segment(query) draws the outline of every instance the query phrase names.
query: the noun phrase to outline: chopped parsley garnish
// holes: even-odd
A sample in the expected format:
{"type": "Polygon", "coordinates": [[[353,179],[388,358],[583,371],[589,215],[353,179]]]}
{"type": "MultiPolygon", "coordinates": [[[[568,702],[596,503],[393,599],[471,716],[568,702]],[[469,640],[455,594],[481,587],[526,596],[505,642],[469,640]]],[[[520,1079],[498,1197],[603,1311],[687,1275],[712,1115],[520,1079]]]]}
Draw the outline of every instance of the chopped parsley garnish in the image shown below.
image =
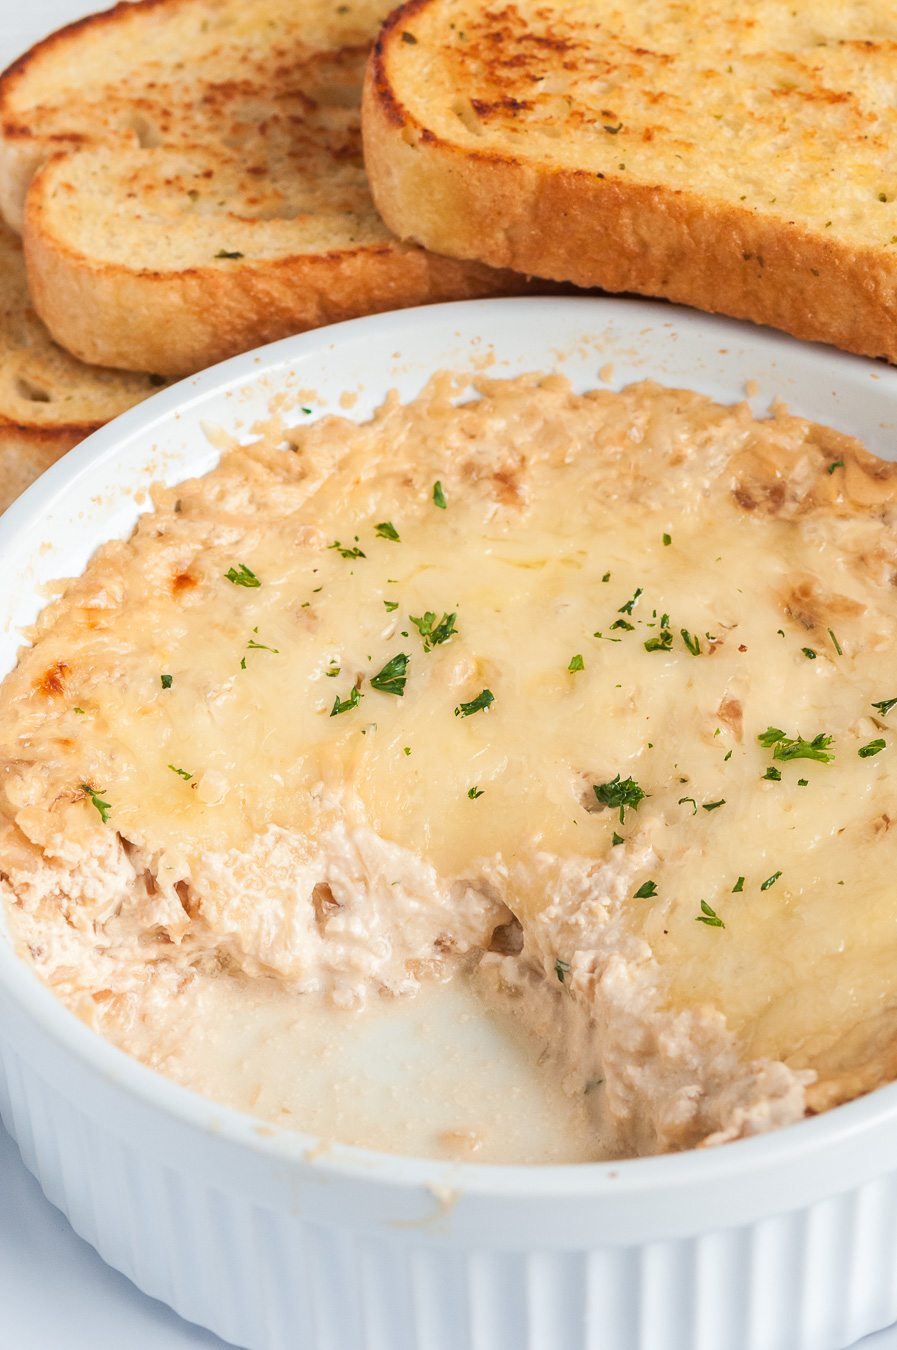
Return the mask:
{"type": "Polygon", "coordinates": [[[573,656],[567,668],[569,672],[573,673],[583,671],[584,669],[584,663],[582,654],[578,654],[573,656]]]}
{"type": "Polygon", "coordinates": [[[708,804],[702,804],[702,808],[706,811],[712,811],[726,804],[726,799],[722,799],[708,804]]]}
{"type": "Polygon", "coordinates": [[[665,532],[662,536],[662,542],[664,546],[670,546],[672,541],[670,534],[665,532]]]}
{"type": "Polygon", "coordinates": [[[265,650],[279,655],[279,650],[266,645],[258,643],[254,639],[250,639],[247,643],[247,649],[252,649],[265,650]]]}
{"type": "Polygon", "coordinates": [[[724,757],[724,762],[726,762],[731,758],[733,751],[730,749],[724,757]]]}
{"type": "Polygon", "coordinates": [[[761,891],[765,891],[772,887],[782,874],[781,870],[774,873],[761,884],[760,889],[761,891]]]}
{"type": "Polygon", "coordinates": [[[457,632],[455,626],[456,612],[443,614],[442,618],[437,624],[435,612],[426,611],[422,618],[409,617],[410,621],[417,627],[424,644],[424,649],[427,653],[434,647],[450,640],[457,632]]]}
{"type": "Polygon", "coordinates": [[[872,704],[873,708],[879,711],[882,716],[887,716],[897,704],[897,697],[893,698],[887,699],[872,704]]]}
{"type": "Polygon", "coordinates": [[[645,641],[644,646],[645,650],[649,652],[658,651],[670,651],[672,646],[672,633],[670,629],[666,627],[662,627],[659,634],[645,641]]]}
{"type": "Polygon", "coordinates": [[[681,804],[690,803],[693,805],[693,815],[696,815],[697,809],[697,804],[694,798],[688,797],[684,797],[679,799],[677,804],[681,804]]]}
{"type": "Polygon", "coordinates": [[[769,766],[762,778],[766,780],[775,781],[781,781],[781,771],[773,766],[769,766]]]}
{"type": "Polygon", "coordinates": [[[332,717],[346,712],[358,706],[362,695],[358,687],[354,686],[353,687],[348,698],[342,701],[337,694],[330,716],[332,717]]]}
{"type": "Polygon", "coordinates": [[[81,783],[80,787],[90,798],[94,806],[100,814],[104,824],[107,823],[108,815],[112,808],[110,803],[102,800],[101,795],[104,789],[95,790],[87,784],[81,783]]]}
{"type": "Polygon", "coordinates": [[[780,761],[789,761],[803,758],[825,763],[833,761],[835,756],[827,751],[833,740],[833,736],[820,733],[811,742],[800,737],[789,738],[779,729],[770,726],[766,732],[758,735],[758,742],[766,748],[773,748],[773,758],[780,761]]]}
{"type": "Polygon", "coordinates": [[[194,775],[169,763],[168,768],[181,777],[186,781],[190,781],[194,775]]]}
{"type": "Polygon", "coordinates": [[[623,838],[615,832],[613,832],[612,839],[612,846],[622,845],[625,842],[623,838]]]}
{"type": "MultiPolygon", "coordinates": [[[[599,631],[593,632],[593,637],[611,642],[619,643],[622,640],[618,638],[614,638],[606,637],[599,631]]],[[[621,621],[617,621],[618,623],[621,621]]],[[[630,626],[626,625],[628,627],[630,626]]]]}
{"type": "Polygon", "coordinates": [[[833,475],[834,471],[839,467],[844,467],[844,461],[835,461],[828,466],[828,471],[829,475],[833,475]]]}
{"type": "Polygon", "coordinates": [[[798,780],[798,786],[808,786],[808,780],[803,778],[798,780]]]}
{"type": "Polygon", "coordinates": [[[619,772],[613,780],[599,785],[593,785],[593,790],[598,801],[602,804],[614,809],[619,808],[621,826],[624,822],[624,811],[628,809],[637,810],[640,803],[650,795],[644,792],[636,781],[630,777],[621,781],[619,772]]]}
{"type": "Polygon", "coordinates": [[[331,663],[326,671],[324,672],[326,677],[333,678],[339,675],[341,670],[340,664],[331,661],[331,663]]]}
{"type": "Polygon", "coordinates": [[[447,502],[441,482],[437,480],[434,485],[433,490],[433,501],[436,506],[443,510],[447,508],[447,502]]]}
{"type": "Polygon", "coordinates": [[[732,889],[732,893],[739,893],[743,892],[745,877],[740,875],[732,889]]]}
{"type": "Polygon", "coordinates": [[[621,618],[613,622],[610,626],[611,630],[620,629],[626,631],[634,631],[634,625],[621,618]]]}
{"type": "Polygon", "coordinates": [[[611,572],[609,571],[603,575],[602,579],[602,583],[608,583],[611,578],[611,572]]]}
{"type": "Polygon", "coordinates": [[[812,649],[808,647],[804,647],[800,649],[807,659],[816,659],[817,653],[812,649]]]}
{"type": "Polygon", "coordinates": [[[311,407],[303,406],[301,408],[301,412],[306,415],[311,415],[313,411],[311,407]]]}
{"type": "Polygon", "coordinates": [[[249,588],[258,588],[261,584],[260,580],[245,564],[240,563],[237,568],[231,567],[225,575],[226,579],[237,585],[249,588]]]}
{"type": "Polygon", "coordinates": [[[163,674],[160,676],[162,689],[167,689],[171,688],[173,680],[173,676],[170,674],[163,674]]]}
{"type": "Polygon", "coordinates": [[[696,921],[700,922],[713,927],[725,928],[725,924],[711,907],[702,899],[700,903],[702,914],[696,917],[696,921]]]}
{"type": "Polygon", "coordinates": [[[643,592],[643,588],[639,587],[636,590],[632,598],[618,609],[618,613],[631,615],[634,606],[643,592]]]}
{"type": "Polygon", "coordinates": [[[868,758],[878,753],[885,748],[886,742],[880,738],[870,742],[857,750],[860,758],[868,758]]]}
{"type": "Polygon", "coordinates": [[[410,657],[404,653],[399,653],[388,661],[380,671],[370,679],[370,684],[373,689],[400,697],[404,696],[405,686],[407,678],[407,667],[410,657]]]}
{"type": "Polygon", "coordinates": [[[684,629],[680,629],[680,634],[686,647],[692,655],[697,656],[701,654],[701,649],[699,639],[697,635],[692,636],[689,631],[684,629]]]}
{"type": "Polygon", "coordinates": [[[411,753],[411,748],[407,746],[403,748],[404,750],[404,754],[408,757],[411,753]]]}
{"type": "Polygon", "coordinates": [[[483,689],[479,695],[474,699],[468,702],[461,703],[454,711],[456,716],[461,716],[466,717],[488,708],[494,701],[494,696],[489,689],[483,689]]]}
{"type": "Polygon", "coordinates": [[[842,649],[832,629],[828,629],[828,633],[831,638],[836,651],[839,656],[843,655],[842,649]]]}
{"type": "Polygon", "coordinates": [[[475,786],[468,789],[467,795],[469,799],[473,800],[484,794],[484,790],[480,790],[475,786]]]}
{"type": "Polygon", "coordinates": [[[565,975],[570,973],[571,968],[570,963],[563,961],[558,957],[555,962],[554,970],[559,982],[564,983],[565,975]]]}
{"type": "Polygon", "coordinates": [[[72,709],[74,713],[84,715],[84,711],[81,707],[76,707],[72,709]]]}
{"type": "Polygon", "coordinates": [[[230,251],[223,249],[221,249],[214,255],[216,259],[226,259],[233,260],[242,259],[245,255],[239,251],[230,251]]]}
{"type": "Polygon", "coordinates": [[[400,543],[400,537],[392,522],[381,522],[375,525],[375,533],[377,537],[383,538],[400,543]]]}
{"type": "Polygon", "coordinates": [[[383,603],[387,612],[394,612],[398,607],[398,602],[392,602],[384,599],[383,603]]]}
{"type": "Polygon", "coordinates": [[[652,879],[642,884],[635,893],[634,898],[653,898],[657,893],[657,889],[656,884],[652,879]]]}
{"type": "Polygon", "coordinates": [[[350,559],[365,558],[366,554],[357,546],[350,548],[343,547],[338,539],[332,544],[328,545],[328,550],[337,550],[343,558],[350,559]]]}

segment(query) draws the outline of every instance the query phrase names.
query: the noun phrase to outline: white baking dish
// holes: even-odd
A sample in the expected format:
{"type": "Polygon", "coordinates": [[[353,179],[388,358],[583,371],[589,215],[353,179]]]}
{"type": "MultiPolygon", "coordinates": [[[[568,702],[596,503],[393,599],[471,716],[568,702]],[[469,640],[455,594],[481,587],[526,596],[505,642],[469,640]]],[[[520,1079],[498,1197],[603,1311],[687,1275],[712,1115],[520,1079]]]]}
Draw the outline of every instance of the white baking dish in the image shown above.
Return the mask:
{"type": "MultiPolygon", "coordinates": [[[[536,1168],[444,1164],[330,1146],[223,1109],[161,1078],[99,1039],[62,1007],[0,939],[0,1112],[45,1191],[108,1262],[184,1316],[251,1350],[838,1350],[897,1319],[897,1085],[777,1133],[706,1151],[620,1163],[536,1168]]],[[[43,583],[81,570],[100,541],[129,533],[154,478],[172,482],[210,468],[217,456],[202,428],[213,422],[248,436],[274,394],[291,389],[316,410],[340,410],[340,394],[358,394],[350,416],[366,417],[392,386],[409,398],[439,366],[507,373],[558,367],[580,388],[650,377],[732,401],[744,397],[748,381],[758,413],[779,395],[794,411],[861,436],[876,453],[897,459],[897,370],[746,326],[641,301],[539,299],[472,302],[368,318],[291,339],[233,360],[157,395],[83,443],[30,489],[0,521],[0,673],[12,667],[23,629],[44,602],[43,583]]]]}

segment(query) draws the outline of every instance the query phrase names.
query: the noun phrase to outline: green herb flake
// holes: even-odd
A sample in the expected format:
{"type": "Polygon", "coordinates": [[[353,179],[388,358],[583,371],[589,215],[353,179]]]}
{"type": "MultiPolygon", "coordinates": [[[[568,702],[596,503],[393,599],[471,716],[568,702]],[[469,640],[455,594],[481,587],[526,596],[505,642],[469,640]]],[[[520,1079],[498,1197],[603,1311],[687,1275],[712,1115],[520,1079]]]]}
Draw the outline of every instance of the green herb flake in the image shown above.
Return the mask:
{"type": "Polygon", "coordinates": [[[797,785],[803,787],[808,786],[808,780],[802,778],[798,780],[797,785]]]}
{"type": "Polygon", "coordinates": [[[245,256],[242,252],[236,251],[230,251],[221,249],[214,255],[216,259],[225,259],[234,260],[241,259],[245,256]]]}
{"type": "Polygon", "coordinates": [[[637,810],[640,803],[651,795],[644,792],[636,781],[630,777],[621,781],[619,772],[613,780],[599,785],[593,785],[593,790],[598,801],[612,809],[619,808],[621,826],[624,822],[624,813],[626,809],[637,810]]]}
{"type": "Polygon", "coordinates": [[[384,538],[396,542],[400,542],[400,537],[392,522],[385,521],[375,525],[375,533],[377,537],[384,538]]]}
{"type": "Polygon", "coordinates": [[[639,587],[634,593],[633,597],[619,608],[617,612],[621,614],[626,614],[631,616],[634,606],[643,592],[643,588],[639,587]]]}
{"type": "Polygon", "coordinates": [[[657,893],[657,889],[656,884],[652,879],[642,884],[634,894],[634,898],[641,899],[654,897],[657,893]]]}
{"type": "Polygon", "coordinates": [[[611,642],[618,643],[623,639],[617,638],[606,637],[599,631],[595,631],[592,636],[599,639],[611,642]]]}
{"type": "Polygon", "coordinates": [[[797,759],[809,759],[824,763],[832,762],[836,757],[827,751],[833,740],[833,736],[820,733],[810,741],[804,739],[799,736],[791,739],[785,738],[779,741],[775,746],[773,753],[773,758],[780,761],[789,761],[797,759]]]}
{"type": "Polygon", "coordinates": [[[339,675],[341,670],[340,664],[332,662],[324,673],[326,677],[333,678],[339,675]]]}
{"type": "Polygon", "coordinates": [[[240,563],[237,568],[231,567],[225,575],[226,579],[232,582],[232,584],[249,588],[256,588],[260,587],[261,583],[260,579],[244,564],[240,563]]]}
{"type": "Polygon", "coordinates": [[[626,631],[635,631],[635,626],[624,619],[620,618],[613,622],[610,627],[612,631],[618,629],[626,631]]]}
{"type": "Polygon", "coordinates": [[[871,704],[882,716],[887,716],[897,704],[897,697],[893,698],[887,699],[871,704]]]}
{"type": "Polygon", "coordinates": [[[701,649],[699,639],[697,635],[691,635],[688,630],[680,629],[680,634],[686,647],[693,656],[697,656],[701,654],[701,649]]]}
{"type": "Polygon", "coordinates": [[[365,558],[366,554],[357,546],[351,548],[343,547],[340,541],[336,540],[335,542],[327,546],[328,550],[337,550],[342,558],[349,559],[365,558]]]}
{"type": "Polygon", "coordinates": [[[454,710],[455,716],[467,717],[487,708],[494,702],[494,696],[489,689],[484,689],[473,700],[459,704],[454,710]]]}
{"type": "Polygon", "coordinates": [[[162,689],[171,689],[174,677],[170,674],[162,674],[160,677],[162,689]]]}
{"type": "Polygon", "coordinates": [[[828,629],[828,632],[836,651],[839,656],[843,655],[842,649],[832,629],[828,629]]]}
{"type": "Polygon", "coordinates": [[[474,800],[483,795],[484,795],[484,791],[475,786],[468,789],[467,795],[469,799],[474,800]]]}
{"type": "Polygon", "coordinates": [[[726,804],[726,799],[722,799],[708,804],[702,804],[702,809],[709,812],[714,810],[726,804]]]}
{"type": "Polygon", "coordinates": [[[777,781],[781,781],[781,771],[773,766],[769,766],[762,777],[764,780],[777,781]]]}
{"type": "Polygon", "coordinates": [[[434,485],[433,490],[433,502],[439,508],[445,510],[447,507],[447,500],[441,482],[437,480],[434,485]]]}
{"type": "Polygon", "coordinates": [[[194,775],[169,763],[168,768],[186,781],[190,781],[194,775]]]}
{"type": "Polygon", "coordinates": [[[690,797],[685,797],[678,799],[678,804],[692,803],[693,807],[693,815],[696,815],[697,811],[697,804],[695,799],[690,797]]]}
{"type": "Polygon", "coordinates": [[[828,471],[829,475],[833,475],[836,469],[840,467],[844,467],[844,461],[836,461],[828,465],[828,471]]]}
{"type": "Polygon", "coordinates": [[[662,542],[664,546],[670,546],[672,541],[670,533],[663,533],[662,538],[662,542]]]}
{"type": "Polygon", "coordinates": [[[570,673],[580,672],[584,670],[584,663],[582,654],[578,654],[573,656],[567,668],[570,673]]]}
{"type": "Polygon", "coordinates": [[[337,694],[330,716],[332,717],[346,712],[358,706],[362,695],[358,687],[353,686],[348,698],[342,701],[337,694]]]}
{"type": "Polygon", "coordinates": [[[247,643],[247,649],[263,650],[268,651],[274,654],[279,654],[279,650],[257,642],[253,639],[250,639],[247,643]]]}
{"type": "Polygon", "coordinates": [[[723,928],[726,926],[713,909],[702,898],[700,905],[702,911],[701,915],[696,917],[696,921],[700,922],[708,926],[723,928]]]}
{"type": "Polygon", "coordinates": [[[411,748],[407,746],[402,749],[404,749],[404,753],[406,756],[410,756],[411,752],[411,748]]]}
{"type": "Polygon", "coordinates": [[[407,666],[411,656],[404,653],[399,653],[387,662],[379,672],[370,679],[371,687],[377,691],[403,697],[407,678],[407,666]]]}
{"type": "Polygon", "coordinates": [[[731,758],[733,751],[730,749],[724,757],[724,761],[722,762],[726,762],[731,758]]]}
{"type": "Polygon", "coordinates": [[[95,790],[87,784],[83,783],[79,785],[82,791],[90,797],[92,803],[99,813],[104,824],[108,822],[108,815],[112,808],[110,803],[102,800],[101,795],[104,789],[95,790]]]}
{"type": "Polygon", "coordinates": [[[611,572],[609,571],[603,575],[602,579],[602,583],[606,583],[610,582],[611,576],[611,572]]]}
{"type": "Polygon", "coordinates": [[[301,406],[301,412],[306,415],[311,415],[313,411],[311,407],[305,406],[301,406]]]}
{"type": "Polygon", "coordinates": [[[659,634],[649,639],[643,644],[646,651],[650,652],[657,651],[670,651],[672,646],[672,631],[668,628],[662,627],[659,634]]]}
{"type": "Polygon", "coordinates": [[[555,962],[554,969],[556,975],[559,981],[563,984],[565,979],[565,975],[570,973],[571,967],[569,963],[557,958],[555,962]]]}
{"type": "Polygon", "coordinates": [[[613,832],[612,839],[612,846],[622,845],[625,841],[624,838],[615,832],[613,832]]]}
{"type": "Polygon", "coordinates": [[[801,650],[804,655],[807,659],[816,659],[817,653],[812,649],[808,647],[802,647],[801,650]]]}
{"type": "Polygon", "coordinates": [[[885,748],[886,742],[880,738],[872,741],[857,750],[858,756],[862,758],[867,758],[875,755],[885,748]]]}
{"type": "Polygon", "coordinates": [[[739,893],[743,892],[745,877],[740,875],[732,889],[732,893],[739,893]]]}
{"type": "Polygon", "coordinates": [[[84,715],[85,712],[86,711],[79,707],[75,707],[72,711],[76,714],[84,715]]]}
{"type": "Polygon", "coordinates": [[[434,647],[449,641],[457,632],[455,626],[456,612],[443,614],[442,618],[437,624],[435,612],[426,611],[422,617],[409,616],[410,621],[417,627],[424,644],[424,652],[429,652],[434,647]]]}
{"type": "Polygon", "coordinates": [[[761,884],[760,889],[762,891],[766,891],[771,888],[782,875],[782,871],[780,870],[774,873],[761,884]]]}

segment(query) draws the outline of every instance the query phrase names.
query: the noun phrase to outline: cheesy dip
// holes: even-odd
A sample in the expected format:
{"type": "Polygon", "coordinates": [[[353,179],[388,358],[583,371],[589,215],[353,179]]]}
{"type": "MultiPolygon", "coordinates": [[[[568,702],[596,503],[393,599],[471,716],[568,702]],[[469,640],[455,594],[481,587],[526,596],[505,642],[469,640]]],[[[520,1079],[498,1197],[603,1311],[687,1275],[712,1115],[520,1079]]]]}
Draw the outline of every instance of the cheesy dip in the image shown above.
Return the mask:
{"type": "MultiPolygon", "coordinates": [[[[342,1028],[462,982],[491,1014],[522,1030],[565,1120],[545,1119],[545,1138],[569,1132],[570,1151],[511,1153],[546,1160],[649,1153],[729,1140],[782,1125],[871,1089],[897,1075],[897,780],[894,765],[897,700],[897,471],[850,439],[777,409],[767,418],[652,383],[576,396],[561,376],[475,381],[442,374],[408,407],[393,397],[364,425],[329,416],[296,430],[273,424],[250,446],[229,445],[212,474],[157,492],[129,541],[108,543],[43,613],[0,693],[2,884],[11,927],[24,957],[63,1001],[111,1041],[200,1091],[307,1129],[267,1045],[335,1021],[342,1028]],[[229,1090],[231,1068],[253,1089],[229,1090]]],[[[449,1130],[433,1148],[456,1153],[449,1130]]]]}

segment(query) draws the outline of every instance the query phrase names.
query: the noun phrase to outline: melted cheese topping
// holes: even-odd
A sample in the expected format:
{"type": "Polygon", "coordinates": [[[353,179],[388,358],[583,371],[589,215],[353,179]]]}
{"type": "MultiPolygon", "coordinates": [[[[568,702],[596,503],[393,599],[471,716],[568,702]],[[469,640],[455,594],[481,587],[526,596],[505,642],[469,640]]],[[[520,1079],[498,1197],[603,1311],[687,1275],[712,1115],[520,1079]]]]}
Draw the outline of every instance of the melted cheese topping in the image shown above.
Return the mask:
{"type": "Polygon", "coordinates": [[[647,385],[577,397],[557,378],[478,382],[478,399],[444,376],[407,409],[392,399],[364,426],[332,418],[228,452],[210,476],[161,492],[129,542],[109,544],[48,611],[1,694],[7,874],[36,931],[46,934],[88,853],[109,871],[108,838],[126,840],[136,879],[128,928],[118,891],[78,880],[93,939],[119,925],[120,969],[109,939],[101,973],[49,942],[52,981],[72,991],[134,988],[134,971],[225,956],[247,974],[277,974],[300,990],[324,989],[319,969],[352,974],[347,1004],[371,987],[406,993],[450,951],[485,945],[509,911],[523,924],[527,960],[585,1006],[604,1048],[610,1112],[623,1120],[656,1094],[650,1149],[769,1127],[755,1103],[788,1098],[790,1120],[809,1102],[825,1106],[892,1076],[897,920],[893,717],[880,704],[895,697],[895,472],[848,439],[778,411],[765,422],[689,393],[647,385]],[[686,1100],[719,1098],[720,1047],[753,1079],[737,1115],[686,1100]],[[669,1076],[635,1087],[637,1061],[674,1060],[681,1121],[660,1120],[669,1076]],[[783,1061],[790,1069],[775,1090],[762,1077],[783,1061]],[[34,889],[36,854],[55,879],[34,889]]]}

